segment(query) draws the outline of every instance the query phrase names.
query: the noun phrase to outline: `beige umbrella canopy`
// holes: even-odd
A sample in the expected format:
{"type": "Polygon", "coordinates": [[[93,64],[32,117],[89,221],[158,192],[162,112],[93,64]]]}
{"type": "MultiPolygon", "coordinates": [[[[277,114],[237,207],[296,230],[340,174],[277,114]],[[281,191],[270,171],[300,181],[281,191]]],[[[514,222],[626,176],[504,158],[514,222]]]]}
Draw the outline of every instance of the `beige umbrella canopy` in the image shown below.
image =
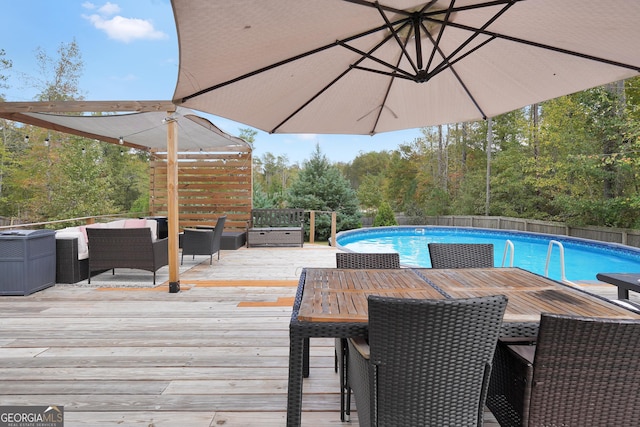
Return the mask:
{"type": "Polygon", "coordinates": [[[640,2],[629,0],[457,0],[380,0],[282,0],[276,1],[243,0],[172,0],[180,46],[180,67],[174,103],[234,120],[273,133],[316,133],[371,134],[408,128],[488,118],[537,102],[638,75],[640,67],[640,2]]]}
{"type": "MultiPolygon", "coordinates": [[[[247,142],[224,132],[208,120],[195,114],[187,108],[177,107],[174,112],[152,111],[99,115],[74,115],[42,112],[33,112],[29,110],[45,110],[49,103],[0,103],[0,117],[49,129],[125,145],[133,148],[166,151],[167,145],[167,120],[176,121],[181,134],[177,148],[181,151],[227,151],[231,150],[250,151],[251,147],[247,142]]],[[[92,105],[92,102],[76,102],[81,105],[92,105]]],[[[64,106],[55,109],[64,110],[64,106]]]]}

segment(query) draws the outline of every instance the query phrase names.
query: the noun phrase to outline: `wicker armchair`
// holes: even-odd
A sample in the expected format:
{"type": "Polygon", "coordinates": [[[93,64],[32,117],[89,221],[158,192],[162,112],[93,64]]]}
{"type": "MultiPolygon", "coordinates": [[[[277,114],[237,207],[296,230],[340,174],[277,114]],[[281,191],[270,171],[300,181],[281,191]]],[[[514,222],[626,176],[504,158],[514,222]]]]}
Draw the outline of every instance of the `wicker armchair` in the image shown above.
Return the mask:
{"type": "Polygon", "coordinates": [[[213,254],[218,253],[218,261],[220,257],[221,242],[226,216],[223,216],[218,218],[214,229],[185,229],[183,237],[181,260],[181,266],[185,255],[192,255],[194,260],[196,255],[210,255],[210,265],[212,265],[212,260],[213,254]]]}
{"type": "Polygon", "coordinates": [[[362,339],[349,339],[349,383],[354,393],[360,426],[454,426],[482,426],[484,406],[494,352],[507,302],[506,297],[499,295],[468,299],[418,300],[370,296],[368,300],[369,308],[369,343],[362,339]]]}
{"type": "Polygon", "coordinates": [[[637,353],[640,346],[640,320],[599,319],[560,315],[542,314],[537,345],[531,346],[498,344],[487,405],[502,426],[579,426],[600,427],[637,425],[640,419],[640,358],[637,353]]]}
{"type": "Polygon", "coordinates": [[[153,273],[153,284],[156,284],[156,271],[162,267],[168,265],[168,238],[152,241],[151,228],[86,228],[90,253],[88,270],[88,283],[91,283],[91,277],[97,271],[111,270],[115,275],[115,268],[125,268],[146,270],[153,273]]]}
{"type": "MultiPolygon", "coordinates": [[[[337,268],[348,269],[396,269],[400,268],[400,261],[398,253],[362,253],[340,252],[336,254],[336,262],[337,268]]],[[[339,373],[339,377],[341,389],[341,421],[349,420],[350,416],[350,400],[351,394],[347,379],[348,362],[347,357],[347,340],[343,338],[337,338],[335,345],[335,370],[339,373]]]]}
{"type": "Polygon", "coordinates": [[[489,268],[494,267],[494,255],[493,244],[446,243],[429,243],[428,246],[432,268],[489,268]]]}

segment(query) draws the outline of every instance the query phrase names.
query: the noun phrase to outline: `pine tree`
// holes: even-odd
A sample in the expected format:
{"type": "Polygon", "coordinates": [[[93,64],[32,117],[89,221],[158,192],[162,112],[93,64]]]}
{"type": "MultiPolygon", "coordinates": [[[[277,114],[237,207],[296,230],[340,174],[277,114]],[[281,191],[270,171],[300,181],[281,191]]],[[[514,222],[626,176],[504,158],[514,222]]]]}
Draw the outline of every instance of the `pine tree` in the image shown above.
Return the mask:
{"type": "MultiPolygon", "coordinates": [[[[337,211],[337,231],[351,229],[360,227],[360,218],[358,210],[358,200],[355,192],[336,166],[332,165],[326,157],[322,154],[318,144],[311,158],[305,162],[297,178],[292,184],[288,192],[287,198],[288,206],[292,208],[302,208],[307,210],[330,211],[337,211]]],[[[327,239],[330,235],[330,228],[331,224],[330,215],[316,215],[315,231],[317,239],[327,239]]]]}

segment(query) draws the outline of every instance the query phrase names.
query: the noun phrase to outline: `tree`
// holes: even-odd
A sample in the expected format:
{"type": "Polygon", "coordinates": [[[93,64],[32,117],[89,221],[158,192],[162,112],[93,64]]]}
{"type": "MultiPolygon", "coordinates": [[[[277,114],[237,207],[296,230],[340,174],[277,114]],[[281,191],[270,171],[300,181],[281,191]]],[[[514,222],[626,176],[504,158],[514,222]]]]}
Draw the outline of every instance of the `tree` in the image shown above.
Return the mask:
{"type": "Polygon", "coordinates": [[[77,100],[83,99],[80,91],[79,84],[80,79],[84,66],[80,49],[76,41],[74,40],[68,44],[61,43],[57,51],[58,56],[55,58],[50,57],[46,51],[39,47],[36,50],[36,56],[39,72],[39,76],[25,76],[40,92],[37,97],[39,101],[54,101],[77,100]]]}
{"type": "Polygon", "coordinates": [[[373,227],[386,226],[391,226],[398,225],[397,221],[393,212],[390,205],[386,201],[381,203],[379,207],[373,223],[373,227]]]}
{"type": "Polygon", "coordinates": [[[384,175],[381,174],[377,175],[366,175],[360,178],[360,184],[357,193],[361,208],[366,212],[373,211],[383,202],[384,198],[383,190],[385,185],[385,180],[384,175]]]}
{"type": "MultiPolygon", "coordinates": [[[[4,89],[8,87],[6,83],[9,77],[3,73],[12,68],[12,61],[5,57],[6,53],[4,49],[0,49],[0,89],[4,89]]],[[[4,99],[0,91],[0,100],[4,99]]]]}
{"type": "MultiPolygon", "coordinates": [[[[9,134],[8,123],[5,119],[0,120],[0,131],[2,138],[0,146],[0,206],[3,198],[3,188],[4,178],[9,160],[10,152],[7,148],[7,138],[9,134]]],[[[8,87],[6,83],[9,77],[5,74],[5,71],[10,70],[12,66],[12,62],[8,59],[5,58],[6,53],[4,49],[0,49],[0,90],[8,87]]],[[[2,92],[0,92],[0,101],[4,100],[2,92]]]]}
{"type": "Polygon", "coordinates": [[[253,148],[253,145],[255,141],[255,136],[257,135],[257,131],[253,129],[249,128],[241,128],[239,137],[250,144],[253,148]]]}
{"type": "Polygon", "coordinates": [[[351,184],[352,188],[358,190],[363,181],[368,177],[377,176],[383,176],[388,166],[391,159],[391,153],[388,151],[377,152],[359,153],[357,157],[348,165],[344,166],[344,174],[351,184]]]}
{"type": "Polygon", "coordinates": [[[253,183],[254,187],[253,200],[254,206],[271,207],[275,207],[282,206],[285,201],[285,193],[290,184],[291,177],[295,175],[295,170],[288,163],[288,159],[287,155],[275,156],[271,152],[267,152],[261,157],[255,158],[253,162],[253,183]],[[269,203],[265,206],[265,202],[269,203]]]}
{"type": "Polygon", "coordinates": [[[150,157],[147,152],[124,148],[111,144],[101,144],[103,150],[102,157],[108,172],[108,177],[109,185],[112,190],[112,200],[114,205],[119,211],[130,212],[145,213],[149,211],[149,172],[150,174],[149,161],[150,157]]]}
{"type": "MultiPolygon", "coordinates": [[[[322,153],[317,143],[316,148],[310,159],[304,163],[299,175],[292,184],[287,194],[288,206],[292,208],[301,208],[309,210],[328,211],[335,211],[337,219],[337,231],[358,228],[360,224],[360,218],[358,212],[358,200],[354,190],[350,187],[348,182],[336,167],[332,165],[322,153]]],[[[328,215],[316,215],[316,234],[319,239],[328,239],[330,235],[330,219],[328,215]]]]}
{"type": "Polygon", "coordinates": [[[117,207],[113,201],[114,188],[109,173],[110,166],[108,161],[105,161],[104,144],[94,141],[73,137],[60,146],[59,161],[60,168],[56,169],[52,184],[56,189],[46,212],[45,218],[54,219],[61,219],[92,215],[115,213],[122,211],[122,207],[117,207]]]}

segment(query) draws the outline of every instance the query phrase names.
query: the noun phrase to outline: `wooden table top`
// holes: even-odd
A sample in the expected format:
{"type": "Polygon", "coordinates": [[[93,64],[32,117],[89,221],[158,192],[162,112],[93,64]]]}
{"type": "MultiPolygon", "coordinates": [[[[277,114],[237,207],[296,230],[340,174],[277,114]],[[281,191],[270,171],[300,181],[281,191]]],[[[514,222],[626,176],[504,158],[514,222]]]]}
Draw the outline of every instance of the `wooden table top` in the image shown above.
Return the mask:
{"type": "Polygon", "coordinates": [[[306,275],[305,286],[298,316],[299,320],[319,322],[368,322],[368,306],[367,299],[368,295],[383,295],[393,297],[416,298],[446,298],[411,269],[384,269],[380,270],[342,269],[328,269],[306,269],[306,275]]]}
{"type": "Polygon", "coordinates": [[[392,297],[441,299],[446,298],[466,298],[493,295],[506,295],[509,300],[504,318],[504,322],[539,322],[541,312],[611,318],[640,318],[637,314],[599,297],[518,268],[460,269],[397,269],[383,270],[337,269],[328,268],[324,269],[307,269],[304,289],[298,319],[303,321],[324,322],[368,322],[367,295],[383,295],[392,297]]]}

